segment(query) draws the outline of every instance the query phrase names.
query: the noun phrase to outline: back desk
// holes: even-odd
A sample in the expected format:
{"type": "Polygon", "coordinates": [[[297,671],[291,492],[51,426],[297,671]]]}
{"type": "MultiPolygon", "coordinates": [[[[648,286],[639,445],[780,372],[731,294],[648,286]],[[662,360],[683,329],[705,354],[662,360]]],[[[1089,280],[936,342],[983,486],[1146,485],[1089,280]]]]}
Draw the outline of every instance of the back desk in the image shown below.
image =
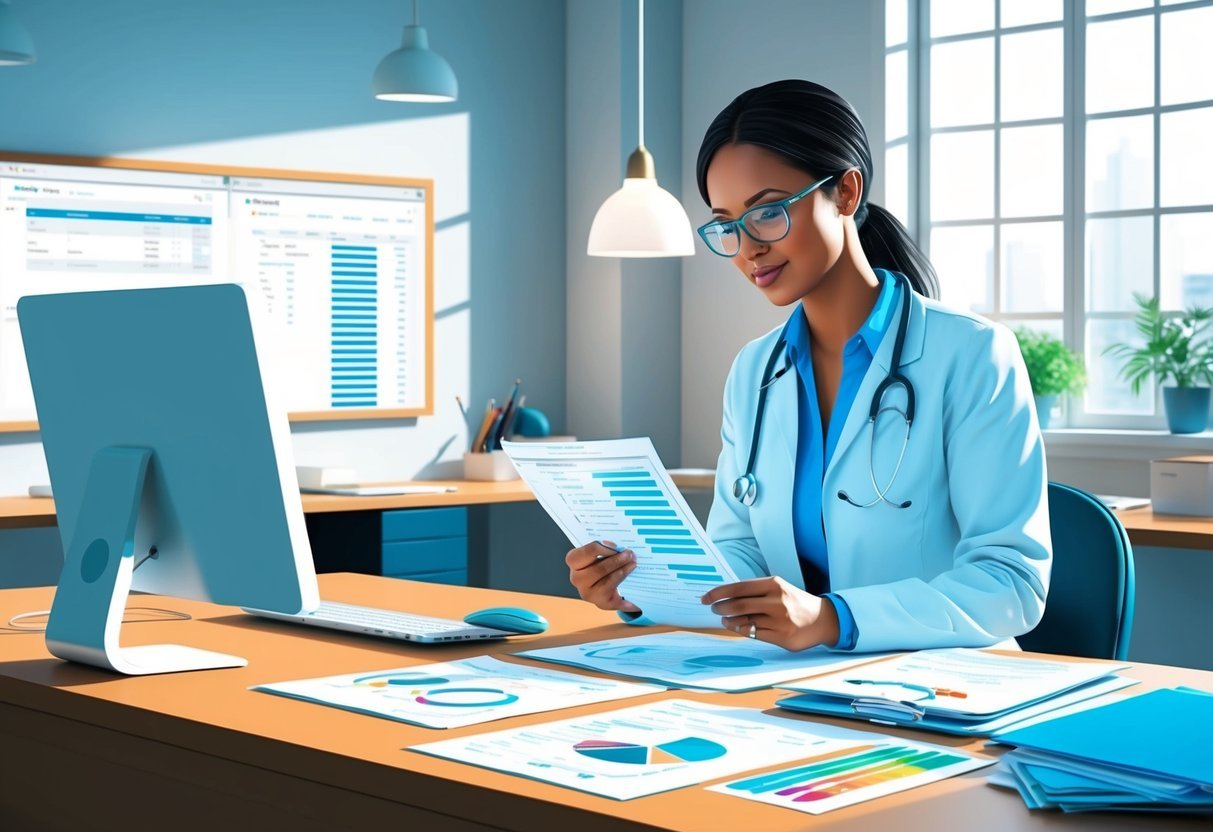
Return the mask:
{"type": "MultiPolygon", "coordinates": [[[[426,485],[454,485],[458,490],[449,493],[371,497],[352,497],[317,495],[302,495],[303,511],[310,517],[360,511],[377,511],[454,506],[477,506],[534,500],[534,496],[521,480],[501,482],[478,482],[460,481],[416,483],[426,485]]],[[[1196,549],[1213,549],[1213,518],[1155,515],[1150,507],[1116,512],[1126,529],[1134,545],[1196,549]]],[[[56,521],[53,500],[46,498],[0,497],[0,529],[54,526],[56,521]]],[[[713,475],[673,475],[674,482],[684,489],[712,489],[714,482],[713,475]]]]}
{"type": "MultiPolygon", "coordinates": [[[[128,679],[56,660],[47,653],[41,635],[23,634],[0,637],[0,830],[206,828],[320,830],[372,829],[417,830],[716,830],[885,830],[1194,829],[1200,825],[1177,818],[1031,814],[1017,795],[988,787],[981,771],[817,817],[708,792],[698,786],[622,802],[401,750],[411,744],[576,716],[676,696],[770,710],[780,694],[772,689],[736,695],[674,692],[444,731],[430,730],[247,690],[250,685],[298,678],[384,669],[429,662],[636,634],[610,614],[570,599],[461,587],[426,585],[365,575],[320,575],[323,598],[450,616],[497,603],[530,606],[553,622],[549,633],[507,643],[412,646],[250,618],[231,608],[167,598],[139,597],[133,603],[188,611],[196,620],[126,625],[125,644],[173,641],[243,655],[250,661],[246,668],[128,679]]],[[[1183,683],[1213,690],[1213,673],[1139,664],[1129,673],[1144,682],[1130,692],[1183,683]]],[[[0,622],[17,613],[48,607],[52,588],[0,590],[0,622]]],[[[982,742],[890,728],[881,730],[987,755],[982,742]]]]}

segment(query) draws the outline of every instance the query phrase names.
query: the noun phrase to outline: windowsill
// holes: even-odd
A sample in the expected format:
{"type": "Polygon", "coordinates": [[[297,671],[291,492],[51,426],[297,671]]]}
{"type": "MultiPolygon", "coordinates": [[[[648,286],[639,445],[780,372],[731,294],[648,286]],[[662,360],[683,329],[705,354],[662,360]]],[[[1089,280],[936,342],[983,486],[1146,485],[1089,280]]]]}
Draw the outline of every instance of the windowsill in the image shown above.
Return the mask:
{"type": "Polygon", "coordinates": [[[1120,459],[1125,460],[1145,460],[1189,454],[1213,452],[1213,430],[1194,434],[1175,434],[1159,430],[1129,430],[1082,428],[1058,428],[1043,431],[1046,449],[1050,455],[1060,457],[1120,459]]]}

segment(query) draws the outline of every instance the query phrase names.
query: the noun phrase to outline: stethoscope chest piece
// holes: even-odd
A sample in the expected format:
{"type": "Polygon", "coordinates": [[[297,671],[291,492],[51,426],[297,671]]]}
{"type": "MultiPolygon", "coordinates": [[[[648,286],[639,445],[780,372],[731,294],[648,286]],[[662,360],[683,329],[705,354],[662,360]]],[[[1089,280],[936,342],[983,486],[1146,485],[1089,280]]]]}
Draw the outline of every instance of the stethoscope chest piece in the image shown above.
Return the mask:
{"type": "Polygon", "coordinates": [[[753,506],[757,497],[757,481],[755,476],[751,471],[735,479],[732,488],[732,493],[734,498],[747,506],[753,506]]]}

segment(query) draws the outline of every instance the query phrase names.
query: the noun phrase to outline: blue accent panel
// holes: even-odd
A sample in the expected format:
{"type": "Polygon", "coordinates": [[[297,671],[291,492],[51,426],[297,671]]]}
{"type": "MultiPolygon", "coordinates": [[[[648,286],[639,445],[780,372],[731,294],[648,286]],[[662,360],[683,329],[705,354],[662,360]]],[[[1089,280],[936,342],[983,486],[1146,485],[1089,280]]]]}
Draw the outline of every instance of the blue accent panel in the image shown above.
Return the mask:
{"type": "Polygon", "coordinates": [[[448,585],[468,586],[468,569],[400,575],[387,575],[390,577],[448,585]]]}
{"type": "Polygon", "coordinates": [[[385,543],[382,549],[382,574],[399,576],[460,569],[466,571],[468,566],[468,546],[466,537],[445,537],[426,540],[396,541],[385,543]]]}
{"type": "Polygon", "coordinates": [[[444,507],[440,508],[412,509],[384,511],[382,515],[382,541],[410,540],[446,537],[467,536],[468,511],[466,507],[444,507]]]}

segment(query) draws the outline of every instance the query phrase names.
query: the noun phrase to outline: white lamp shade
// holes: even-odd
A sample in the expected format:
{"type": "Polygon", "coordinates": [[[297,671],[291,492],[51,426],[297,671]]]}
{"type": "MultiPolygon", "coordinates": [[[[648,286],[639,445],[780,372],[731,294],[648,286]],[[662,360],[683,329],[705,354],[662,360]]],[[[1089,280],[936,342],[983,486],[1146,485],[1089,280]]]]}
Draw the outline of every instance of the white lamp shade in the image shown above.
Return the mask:
{"type": "Polygon", "coordinates": [[[0,0],[0,65],[20,65],[34,63],[36,58],[33,41],[25,27],[9,5],[8,0],[0,0]]]}
{"type": "Polygon", "coordinates": [[[693,235],[686,213],[676,198],[658,185],[654,178],[625,178],[621,188],[607,198],[596,214],[589,233],[587,252],[593,256],[643,258],[655,257],[688,256],[694,253],[693,235]]]}
{"type": "Polygon", "coordinates": [[[423,27],[410,25],[405,27],[402,47],[386,56],[376,68],[373,79],[373,90],[376,98],[386,100],[416,102],[448,102],[457,99],[458,87],[454,72],[446,60],[428,48],[428,35],[423,27]]]}

